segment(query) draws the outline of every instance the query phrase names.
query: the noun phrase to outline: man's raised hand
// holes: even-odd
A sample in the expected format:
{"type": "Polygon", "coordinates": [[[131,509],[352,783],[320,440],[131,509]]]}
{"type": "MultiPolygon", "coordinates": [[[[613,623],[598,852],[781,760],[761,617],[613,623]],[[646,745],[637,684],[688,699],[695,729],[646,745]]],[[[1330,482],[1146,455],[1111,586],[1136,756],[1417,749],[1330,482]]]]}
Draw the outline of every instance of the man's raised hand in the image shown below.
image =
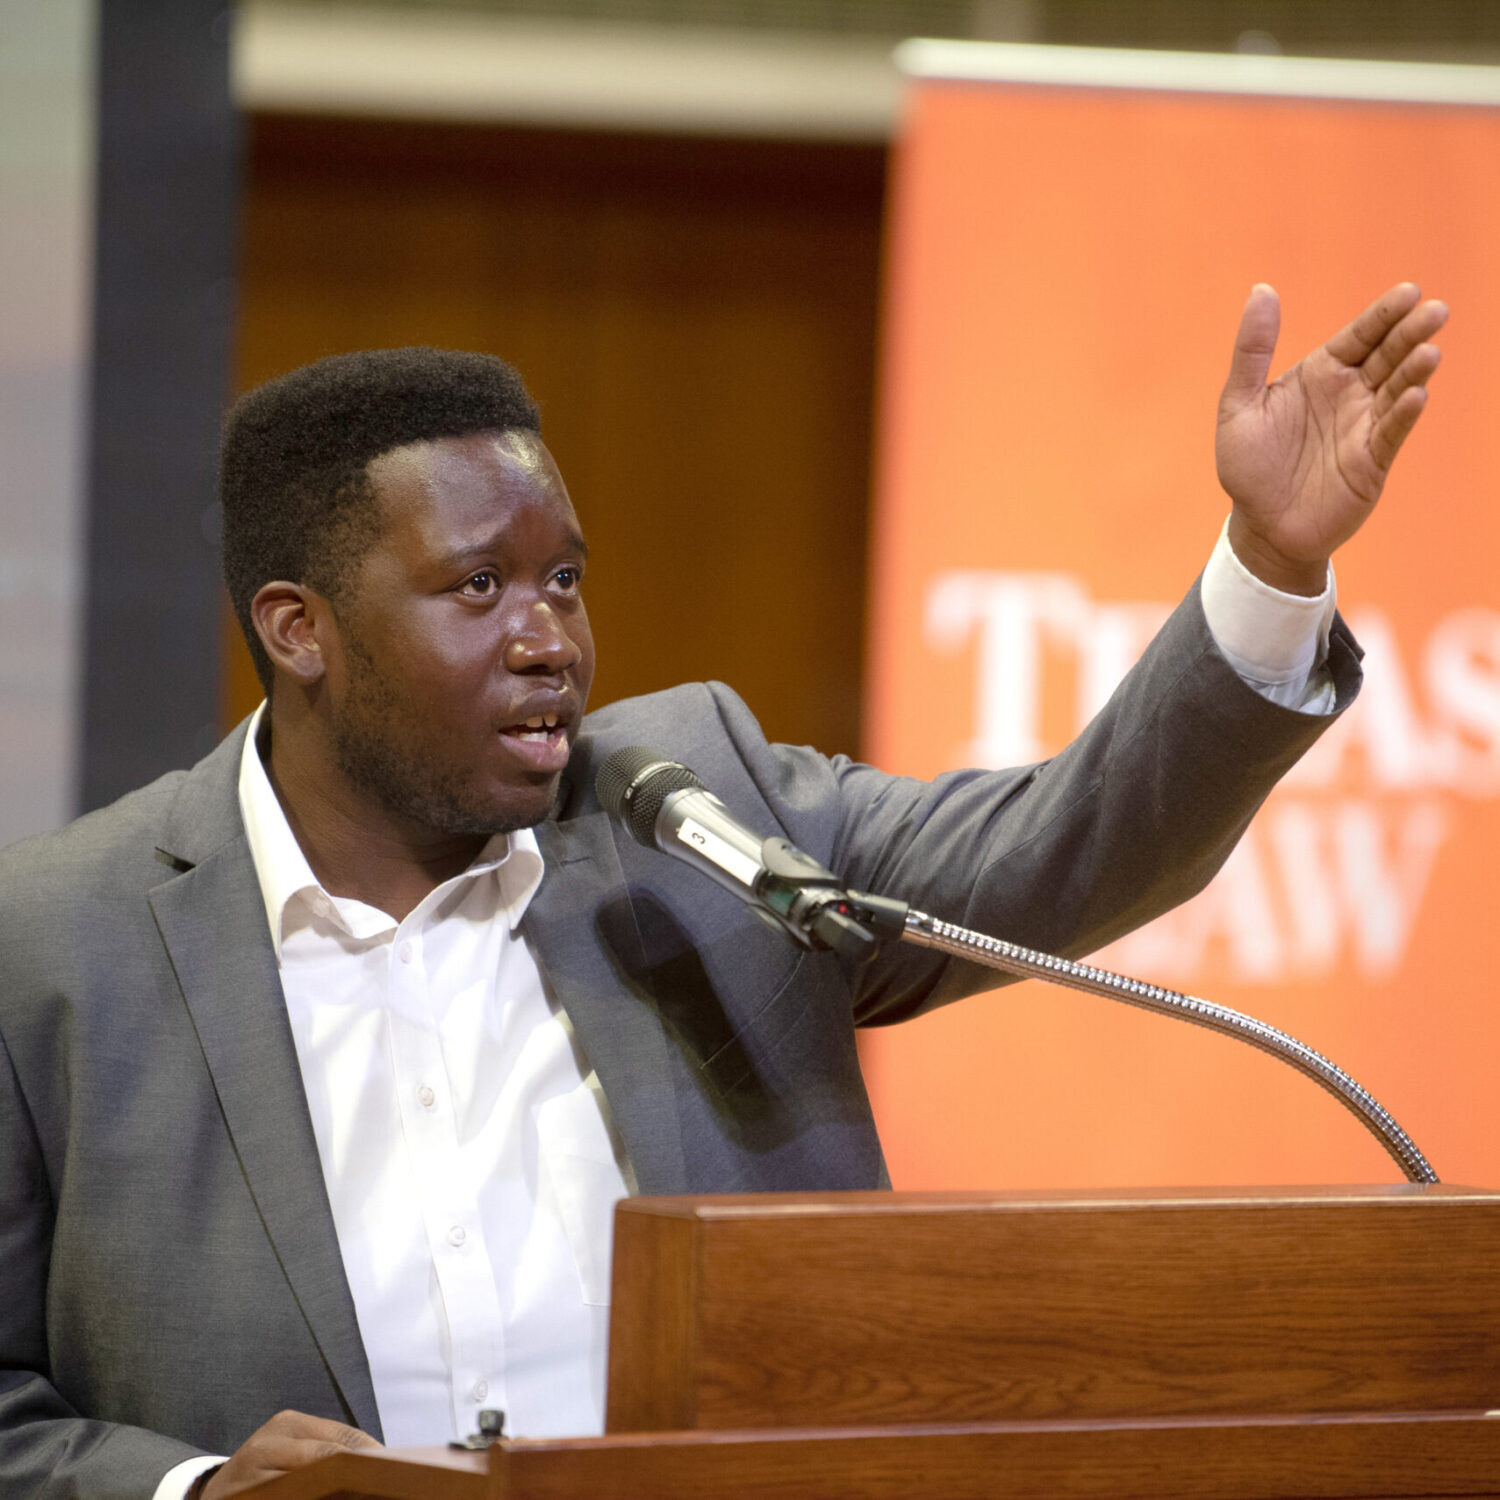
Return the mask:
{"type": "Polygon", "coordinates": [[[1424,408],[1427,382],[1438,366],[1441,352],[1429,341],[1447,320],[1448,308],[1439,301],[1423,301],[1416,285],[1404,282],[1388,291],[1341,331],[1268,386],[1266,382],[1279,328],[1279,302],[1274,289],[1261,283],[1252,289],[1242,316],[1230,370],[1219,404],[1216,453],[1219,479],[1233,503],[1229,538],[1240,561],[1264,581],[1289,593],[1316,594],[1324,589],[1328,557],[1361,526],[1379,497],[1394,457],[1424,408]]]}

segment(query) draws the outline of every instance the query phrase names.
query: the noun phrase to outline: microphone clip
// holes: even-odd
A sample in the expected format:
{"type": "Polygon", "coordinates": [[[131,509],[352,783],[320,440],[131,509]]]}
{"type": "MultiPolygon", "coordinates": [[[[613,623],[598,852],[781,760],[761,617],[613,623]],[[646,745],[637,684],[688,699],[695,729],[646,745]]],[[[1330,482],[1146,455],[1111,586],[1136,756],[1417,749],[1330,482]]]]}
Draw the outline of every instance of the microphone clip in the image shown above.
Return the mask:
{"type": "Polygon", "coordinates": [[[766,839],[761,850],[762,869],[754,890],[762,905],[753,908],[767,921],[808,950],[830,950],[858,964],[869,961],[883,942],[903,936],[908,908],[904,902],[844,889],[834,874],[782,837],[766,839]]]}

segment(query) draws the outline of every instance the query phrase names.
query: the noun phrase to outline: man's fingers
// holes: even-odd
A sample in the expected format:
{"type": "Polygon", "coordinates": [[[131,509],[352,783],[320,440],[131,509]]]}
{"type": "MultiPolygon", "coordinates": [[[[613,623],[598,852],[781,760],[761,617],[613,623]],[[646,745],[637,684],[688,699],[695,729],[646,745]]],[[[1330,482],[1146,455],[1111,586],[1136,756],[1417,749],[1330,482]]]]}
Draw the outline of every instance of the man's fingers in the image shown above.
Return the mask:
{"type": "Polygon", "coordinates": [[[1382,471],[1388,471],[1398,451],[1423,411],[1428,396],[1424,387],[1412,385],[1399,397],[1385,417],[1373,425],[1369,445],[1372,457],[1382,471]]]}
{"type": "Polygon", "coordinates": [[[1407,314],[1386,336],[1361,366],[1361,375],[1368,388],[1378,390],[1402,364],[1413,350],[1434,336],[1448,319],[1448,307],[1434,300],[1421,303],[1407,314]]]}
{"type": "Polygon", "coordinates": [[[258,1482],[257,1478],[293,1470],[362,1445],[328,1439],[295,1436],[285,1433],[263,1433],[247,1442],[237,1455],[239,1467],[245,1471],[252,1482],[258,1482]]]}
{"type": "Polygon", "coordinates": [[[203,1500],[224,1500],[273,1476],[307,1466],[347,1450],[378,1450],[383,1446],[363,1431],[335,1421],[288,1409],[277,1414],[251,1435],[230,1460],[214,1474],[203,1491],[203,1500]]]}
{"type": "Polygon", "coordinates": [[[1425,386],[1441,362],[1441,352],[1437,345],[1422,342],[1409,352],[1399,365],[1376,391],[1372,407],[1372,414],[1376,422],[1382,420],[1404,392],[1414,386],[1425,386]]]}
{"type": "Polygon", "coordinates": [[[1245,305],[1236,338],[1229,374],[1223,389],[1220,406],[1221,414],[1238,409],[1258,398],[1264,389],[1279,331],[1280,312],[1279,299],[1273,288],[1261,282],[1253,287],[1245,305]]]}
{"type": "Polygon", "coordinates": [[[1325,346],[1328,352],[1343,363],[1351,366],[1360,365],[1379,346],[1386,336],[1420,301],[1420,290],[1414,283],[1404,282],[1390,289],[1368,307],[1348,325],[1332,337],[1325,346]]]}
{"type": "Polygon", "coordinates": [[[293,1437],[282,1435],[269,1437],[256,1450],[255,1459],[258,1466],[273,1473],[290,1471],[350,1450],[379,1449],[381,1445],[361,1433],[362,1442],[344,1441],[321,1438],[293,1437]]]}
{"type": "Polygon", "coordinates": [[[285,1410],[278,1413],[259,1429],[256,1436],[273,1435],[327,1443],[332,1450],[341,1449],[381,1448],[381,1444],[361,1430],[333,1420],[294,1410],[285,1410]]]}

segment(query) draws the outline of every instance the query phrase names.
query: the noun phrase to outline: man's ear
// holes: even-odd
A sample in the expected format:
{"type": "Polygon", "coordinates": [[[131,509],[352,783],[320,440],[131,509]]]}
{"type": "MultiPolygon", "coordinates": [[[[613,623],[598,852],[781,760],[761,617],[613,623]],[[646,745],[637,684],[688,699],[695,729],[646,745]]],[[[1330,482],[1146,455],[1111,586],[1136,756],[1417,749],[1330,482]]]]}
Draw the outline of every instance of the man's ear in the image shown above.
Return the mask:
{"type": "Polygon", "coordinates": [[[306,585],[284,581],[273,581],[262,586],[251,601],[250,612],[254,627],[274,667],[300,686],[315,686],[325,675],[327,660],[324,652],[331,646],[336,624],[328,599],[306,585]]]}

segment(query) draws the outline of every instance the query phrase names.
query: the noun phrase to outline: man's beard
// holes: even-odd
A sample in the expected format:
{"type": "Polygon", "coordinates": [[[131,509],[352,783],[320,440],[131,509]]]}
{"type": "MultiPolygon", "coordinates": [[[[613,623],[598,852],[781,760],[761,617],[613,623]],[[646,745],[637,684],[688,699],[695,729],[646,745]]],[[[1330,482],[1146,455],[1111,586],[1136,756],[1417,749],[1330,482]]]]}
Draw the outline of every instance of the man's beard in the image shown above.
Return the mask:
{"type": "Polygon", "coordinates": [[[489,837],[535,824],[545,819],[548,808],[535,815],[508,813],[485,802],[475,787],[416,745],[393,743],[390,731],[411,719],[375,664],[358,642],[347,642],[349,673],[347,696],[332,726],[334,748],[339,769],[356,788],[374,798],[388,812],[444,834],[489,837]]]}

